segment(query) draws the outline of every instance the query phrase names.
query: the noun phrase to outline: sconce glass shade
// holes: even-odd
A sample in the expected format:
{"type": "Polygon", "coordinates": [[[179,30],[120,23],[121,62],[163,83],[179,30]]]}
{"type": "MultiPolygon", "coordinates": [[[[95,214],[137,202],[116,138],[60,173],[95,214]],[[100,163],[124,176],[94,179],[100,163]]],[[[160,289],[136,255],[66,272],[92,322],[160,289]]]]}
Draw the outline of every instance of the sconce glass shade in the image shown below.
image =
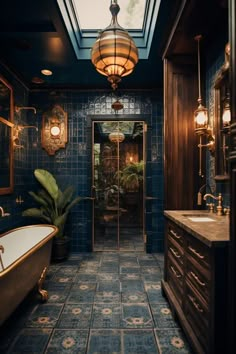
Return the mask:
{"type": "Polygon", "coordinates": [[[222,115],[222,125],[223,129],[226,128],[228,128],[231,122],[231,115],[230,104],[230,100],[229,93],[227,92],[225,101],[222,115]]]}
{"type": "Polygon", "coordinates": [[[114,90],[118,87],[118,83],[120,82],[122,77],[131,74],[138,61],[138,50],[132,38],[127,31],[120,26],[117,21],[117,15],[120,9],[119,5],[115,1],[110,5],[110,9],[112,16],[111,24],[109,26],[99,33],[98,37],[91,50],[91,60],[97,71],[101,74],[107,76],[109,82],[114,90]]]}
{"type": "Polygon", "coordinates": [[[53,137],[57,137],[60,133],[60,128],[57,126],[52,126],[50,130],[51,134],[53,137]]]}
{"type": "Polygon", "coordinates": [[[112,142],[118,143],[118,142],[120,143],[124,141],[125,137],[125,135],[121,132],[117,130],[114,131],[109,134],[109,140],[112,142]]]}
{"type": "Polygon", "coordinates": [[[204,134],[208,128],[208,112],[206,108],[201,104],[200,103],[197,109],[194,113],[195,131],[198,134],[204,134]]]}

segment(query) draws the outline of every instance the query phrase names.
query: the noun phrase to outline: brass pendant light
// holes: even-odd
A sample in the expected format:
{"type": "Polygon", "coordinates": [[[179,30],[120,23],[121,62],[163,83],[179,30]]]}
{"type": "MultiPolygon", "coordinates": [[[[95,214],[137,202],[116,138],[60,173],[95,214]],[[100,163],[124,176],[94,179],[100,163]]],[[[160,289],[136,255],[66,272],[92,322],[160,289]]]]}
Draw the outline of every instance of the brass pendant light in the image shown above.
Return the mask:
{"type": "Polygon", "coordinates": [[[109,82],[114,90],[118,87],[118,84],[123,76],[127,76],[133,72],[134,68],[138,61],[138,50],[132,38],[127,31],[120,26],[117,21],[117,16],[120,10],[117,0],[111,0],[110,10],[112,17],[111,24],[99,33],[98,37],[91,50],[91,60],[97,71],[101,74],[107,76],[109,82]]]}

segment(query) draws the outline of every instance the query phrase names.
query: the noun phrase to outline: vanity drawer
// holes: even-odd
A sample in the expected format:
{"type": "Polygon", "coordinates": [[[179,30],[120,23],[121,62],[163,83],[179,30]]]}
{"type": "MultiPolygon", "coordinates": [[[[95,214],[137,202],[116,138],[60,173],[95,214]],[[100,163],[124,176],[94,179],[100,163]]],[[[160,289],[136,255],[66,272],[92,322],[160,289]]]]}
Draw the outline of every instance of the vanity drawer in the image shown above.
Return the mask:
{"type": "Polygon", "coordinates": [[[186,236],[186,249],[187,255],[189,255],[194,259],[195,259],[198,264],[199,262],[199,265],[207,269],[210,269],[210,251],[208,247],[198,240],[193,237],[186,236]]]}
{"type": "Polygon", "coordinates": [[[208,304],[210,300],[211,274],[209,270],[210,269],[205,269],[200,266],[192,257],[188,256],[187,255],[186,262],[186,272],[187,278],[191,284],[200,294],[205,300],[208,304]]]}
{"type": "Polygon", "coordinates": [[[203,348],[203,353],[207,353],[209,345],[209,335],[210,331],[209,326],[209,309],[207,304],[199,296],[194,290],[191,285],[187,280],[186,285],[186,291],[185,312],[186,318],[192,329],[196,337],[197,337],[203,348]]]}
{"type": "Polygon", "coordinates": [[[183,232],[183,230],[173,223],[169,221],[167,223],[167,235],[168,235],[173,239],[182,247],[184,243],[183,232]]]}
{"type": "Polygon", "coordinates": [[[184,251],[182,247],[175,241],[169,233],[168,236],[168,253],[170,253],[179,265],[181,267],[183,267],[184,261],[184,251]]]}
{"type": "Polygon", "coordinates": [[[182,270],[177,264],[170,253],[168,253],[167,273],[167,280],[170,287],[175,295],[176,298],[180,305],[181,303],[182,305],[183,291],[183,287],[184,279],[182,270]]]}

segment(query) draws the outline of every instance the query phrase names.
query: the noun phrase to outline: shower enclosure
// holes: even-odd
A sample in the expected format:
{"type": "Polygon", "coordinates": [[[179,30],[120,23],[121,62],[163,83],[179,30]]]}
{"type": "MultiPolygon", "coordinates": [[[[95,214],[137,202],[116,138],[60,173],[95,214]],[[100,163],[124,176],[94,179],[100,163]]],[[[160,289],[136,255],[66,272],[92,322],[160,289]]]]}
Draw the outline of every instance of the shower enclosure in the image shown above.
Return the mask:
{"type": "Polygon", "coordinates": [[[97,251],[112,250],[143,251],[145,243],[144,226],[145,158],[144,148],[145,146],[145,123],[142,121],[111,121],[93,121],[93,168],[92,175],[93,215],[93,250],[97,251]]]}

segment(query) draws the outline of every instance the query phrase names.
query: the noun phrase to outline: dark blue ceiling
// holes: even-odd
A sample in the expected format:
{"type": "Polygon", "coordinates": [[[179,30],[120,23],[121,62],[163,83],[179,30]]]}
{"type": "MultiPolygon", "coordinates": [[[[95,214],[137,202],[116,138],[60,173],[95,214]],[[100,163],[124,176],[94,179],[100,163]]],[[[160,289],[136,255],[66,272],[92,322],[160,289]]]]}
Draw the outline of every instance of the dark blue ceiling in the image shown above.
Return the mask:
{"type": "MultiPolygon", "coordinates": [[[[110,85],[107,81],[106,77],[97,73],[90,60],[77,60],[57,4],[57,0],[2,0],[0,7],[0,61],[11,69],[29,89],[56,88],[96,89],[110,89],[110,85]],[[49,69],[53,71],[53,75],[46,77],[41,74],[41,69],[49,69]],[[43,78],[46,81],[42,84],[36,84],[31,81],[33,77],[43,78]]],[[[144,89],[161,88],[163,85],[162,54],[167,42],[173,20],[183,0],[162,0],[161,3],[153,38],[150,54],[148,59],[140,59],[132,74],[124,78],[119,86],[120,89],[144,89]]],[[[194,44],[192,38],[195,33],[189,32],[188,34],[189,41],[194,44]]],[[[189,23],[194,22],[194,19],[189,19],[189,23]]],[[[108,0],[108,8],[111,1],[108,0]]],[[[198,0],[202,3],[206,3],[202,0],[198,0]]],[[[187,45],[183,39],[183,45],[187,45]]],[[[104,24],[104,29],[107,25],[108,24],[104,24]]]]}

